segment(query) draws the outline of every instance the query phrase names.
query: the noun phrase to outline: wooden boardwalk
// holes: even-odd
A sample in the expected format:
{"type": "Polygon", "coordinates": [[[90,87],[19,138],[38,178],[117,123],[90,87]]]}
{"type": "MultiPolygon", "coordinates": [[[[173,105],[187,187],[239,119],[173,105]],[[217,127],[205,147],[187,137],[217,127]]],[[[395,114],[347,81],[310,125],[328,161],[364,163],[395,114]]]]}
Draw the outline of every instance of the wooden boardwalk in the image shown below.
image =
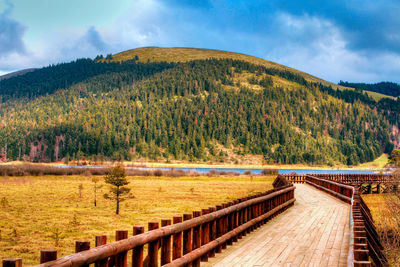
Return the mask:
{"type": "Polygon", "coordinates": [[[296,201],[295,205],[260,228],[225,250],[214,258],[210,258],[209,262],[200,264],[202,266],[241,266],[245,267],[256,266],[347,266],[347,261],[349,241],[349,219],[350,205],[308,185],[302,184],[297,184],[295,193],[296,201]]]}

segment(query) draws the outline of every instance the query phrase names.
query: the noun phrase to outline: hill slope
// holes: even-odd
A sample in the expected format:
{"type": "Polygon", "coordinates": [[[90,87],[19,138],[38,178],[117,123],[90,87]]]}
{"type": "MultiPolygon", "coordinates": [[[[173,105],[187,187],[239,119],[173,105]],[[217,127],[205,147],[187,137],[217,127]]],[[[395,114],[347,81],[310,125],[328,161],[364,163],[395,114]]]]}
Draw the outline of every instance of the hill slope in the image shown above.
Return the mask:
{"type": "Polygon", "coordinates": [[[16,76],[23,75],[25,74],[36,70],[35,68],[28,68],[30,69],[26,69],[18,71],[17,71],[3,75],[0,76],[0,81],[3,80],[11,78],[16,76]]]}
{"type": "Polygon", "coordinates": [[[264,66],[268,68],[277,68],[277,69],[290,71],[299,74],[305,78],[311,80],[311,81],[324,82],[323,80],[292,68],[256,57],[243,54],[225,51],[208,49],[190,48],[171,48],[149,47],[143,47],[130,50],[119,53],[112,56],[112,61],[117,62],[131,60],[138,56],[138,60],[145,63],[148,62],[186,62],[195,60],[216,59],[231,59],[249,62],[250,63],[264,66]]]}
{"type": "MultiPolygon", "coordinates": [[[[324,80],[293,68],[288,67],[277,63],[256,57],[244,54],[218,50],[209,49],[189,48],[180,47],[176,48],[145,47],[143,47],[126,51],[113,55],[111,61],[118,62],[132,60],[138,57],[139,62],[185,62],[193,60],[203,60],[212,58],[219,59],[232,59],[244,61],[254,64],[264,66],[268,68],[275,68],[279,70],[289,71],[297,74],[303,77],[308,81],[313,82],[317,82],[330,87],[343,90],[353,90],[353,87],[349,86],[344,86],[328,82],[324,80]]],[[[393,97],[375,91],[365,90],[368,95],[376,100],[386,97],[391,98],[393,97]]]]}
{"type": "Polygon", "coordinates": [[[400,96],[400,85],[396,83],[390,82],[381,82],[373,84],[359,83],[353,83],[340,81],[339,84],[345,86],[357,89],[362,90],[380,93],[394,97],[396,97],[400,96]]]}
{"type": "MultiPolygon", "coordinates": [[[[0,95],[8,101],[0,101],[0,158],[12,160],[50,161],[80,159],[102,160],[108,158],[168,160],[238,162],[247,155],[260,155],[265,163],[354,164],[373,160],[384,152],[389,152],[400,143],[398,126],[400,109],[399,101],[384,98],[378,102],[359,92],[343,88],[337,90],[302,73],[274,63],[257,64],[235,58],[189,60],[200,56],[202,50],[197,50],[195,55],[188,54],[185,62],[177,63],[162,62],[158,59],[148,63],[144,54],[122,59],[121,54],[113,56],[113,62],[86,59],[48,67],[0,82],[0,95]]],[[[170,54],[181,55],[181,50],[168,49],[170,54]]],[[[211,52],[206,50],[202,58],[208,58],[211,52]]],[[[149,57],[156,59],[159,55],[148,53],[149,57]]]]}

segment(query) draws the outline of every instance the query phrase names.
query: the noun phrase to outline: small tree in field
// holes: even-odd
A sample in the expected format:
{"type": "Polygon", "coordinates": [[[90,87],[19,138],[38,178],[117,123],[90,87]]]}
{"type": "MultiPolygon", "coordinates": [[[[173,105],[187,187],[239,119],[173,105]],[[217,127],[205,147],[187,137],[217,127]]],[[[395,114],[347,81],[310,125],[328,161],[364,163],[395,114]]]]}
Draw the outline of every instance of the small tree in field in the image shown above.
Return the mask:
{"type": "Polygon", "coordinates": [[[94,177],[93,176],[92,181],[94,184],[94,205],[96,208],[97,204],[97,190],[101,188],[103,186],[101,185],[98,186],[97,183],[101,180],[97,177],[94,177]]]}
{"type": "Polygon", "coordinates": [[[105,181],[106,183],[111,185],[109,194],[105,194],[103,198],[114,200],[116,201],[116,214],[119,214],[119,206],[120,202],[124,201],[128,196],[127,196],[130,191],[130,189],[124,186],[130,183],[126,180],[126,176],[125,169],[120,166],[115,166],[117,167],[112,168],[110,172],[110,173],[105,176],[105,181]]]}

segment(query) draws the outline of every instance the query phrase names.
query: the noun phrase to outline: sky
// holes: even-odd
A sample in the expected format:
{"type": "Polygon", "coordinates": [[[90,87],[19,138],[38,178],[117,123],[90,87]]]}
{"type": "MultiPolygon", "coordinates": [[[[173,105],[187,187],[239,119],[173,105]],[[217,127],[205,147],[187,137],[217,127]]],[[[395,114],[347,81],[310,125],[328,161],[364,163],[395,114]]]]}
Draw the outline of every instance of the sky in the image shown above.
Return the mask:
{"type": "Polygon", "coordinates": [[[113,53],[144,46],[176,47],[191,47],[217,49],[243,53],[259,57],[295,68],[335,83],[340,80],[356,82],[372,82],[387,81],[400,82],[400,0],[392,0],[229,0],[100,0],[0,0],[0,75],[17,70],[34,67],[40,67],[85,57],[93,58],[97,55],[113,53]]]}

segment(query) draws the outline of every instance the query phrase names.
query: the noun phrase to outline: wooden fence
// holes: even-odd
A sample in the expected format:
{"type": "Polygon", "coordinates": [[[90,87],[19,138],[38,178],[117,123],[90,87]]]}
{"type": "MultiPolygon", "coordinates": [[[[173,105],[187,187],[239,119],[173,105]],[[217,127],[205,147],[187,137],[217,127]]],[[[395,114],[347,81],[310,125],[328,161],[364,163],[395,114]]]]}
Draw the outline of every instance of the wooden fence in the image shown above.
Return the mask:
{"type": "MultiPolygon", "coordinates": [[[[374,193],[384,193],[395,192],[400,189],[400,176],[398,175],[369,174],[312,174],[312,176],[328,180],[346,184],[351,185],[357,186],[361,194],[365,193],[369,194],[374,193]]],[[[287,180],[293,183],[305,183],[305,179],[306,175],[287,174],[289,175],[283,175],[287,180]]]]}
{"type": "Polygon", "coordinates": [[[285,175],[282,175],[285,179],[292,183],[305,183],[305,175],[289,174],[285,175]]]}
{"type": "MultiPolygon", "coordinates": [[[[372,174],[312,174],[312,176],[324,179],[353,185],[365,183],[396,183],[400,180],[400,176],[396,175],[372,174]]],[[[305,183],[305,177],[308,175],[286,174],[285,173],[284,177],[289,181],[293,183],[305,183]]]]}
{"type": "Polygon", "coordinates": [[[334,196],[351,204],[350,219],[350,240],[349,249],[348,266],[362,267],[363,266],[388,266],[387,260],[383,252],[383,247],[380,242],[370,211],[362,199],[357,187],[314,176],[306,175],[304,179],[306,183],[326,192],[334,196]]]}
{"type": "MultiPolygon", "coordinates": [[[[158,222],[148,222],[149,232],[144,232],[144,226],[133,226],[133,236],[128,237],[128,230],[116,230],[116,242],[106,244],[106,236],[96,236],[94,248],[90,249],[90,241],[77,241],[75,245],[76,254],[57,259],[57,250],[41,250],[40,266],[88,266],[92,264],[97,267],[115,266],[120,267],[128,266],[128,252],[132,250],[131,259],[133,267],[144,266],[200,266],[200,261],[206,261],[222,250],[258,227],[264,224],[270,219],[293,205],[295,201],[294,194],[295,187],[291,184],[259,194],[240,199],[214,207],[175,217],[171,220],[161,220],[161,229],[158,222]],[[147,245],[147,257],[144,259],[144,249],[147,245]]],[[[3,259],[3,267],[22,266],[22,260],[18,258],[12,259],[3,259]]]]}
{"type": "Polygon", "coordinates": [[[398,181],[399,177],[395,175],[375,174],[317,174],[312,176],[335,181],[347,184],[353,184],[353,185],[365,183],[394,183],[398,181]]]}

